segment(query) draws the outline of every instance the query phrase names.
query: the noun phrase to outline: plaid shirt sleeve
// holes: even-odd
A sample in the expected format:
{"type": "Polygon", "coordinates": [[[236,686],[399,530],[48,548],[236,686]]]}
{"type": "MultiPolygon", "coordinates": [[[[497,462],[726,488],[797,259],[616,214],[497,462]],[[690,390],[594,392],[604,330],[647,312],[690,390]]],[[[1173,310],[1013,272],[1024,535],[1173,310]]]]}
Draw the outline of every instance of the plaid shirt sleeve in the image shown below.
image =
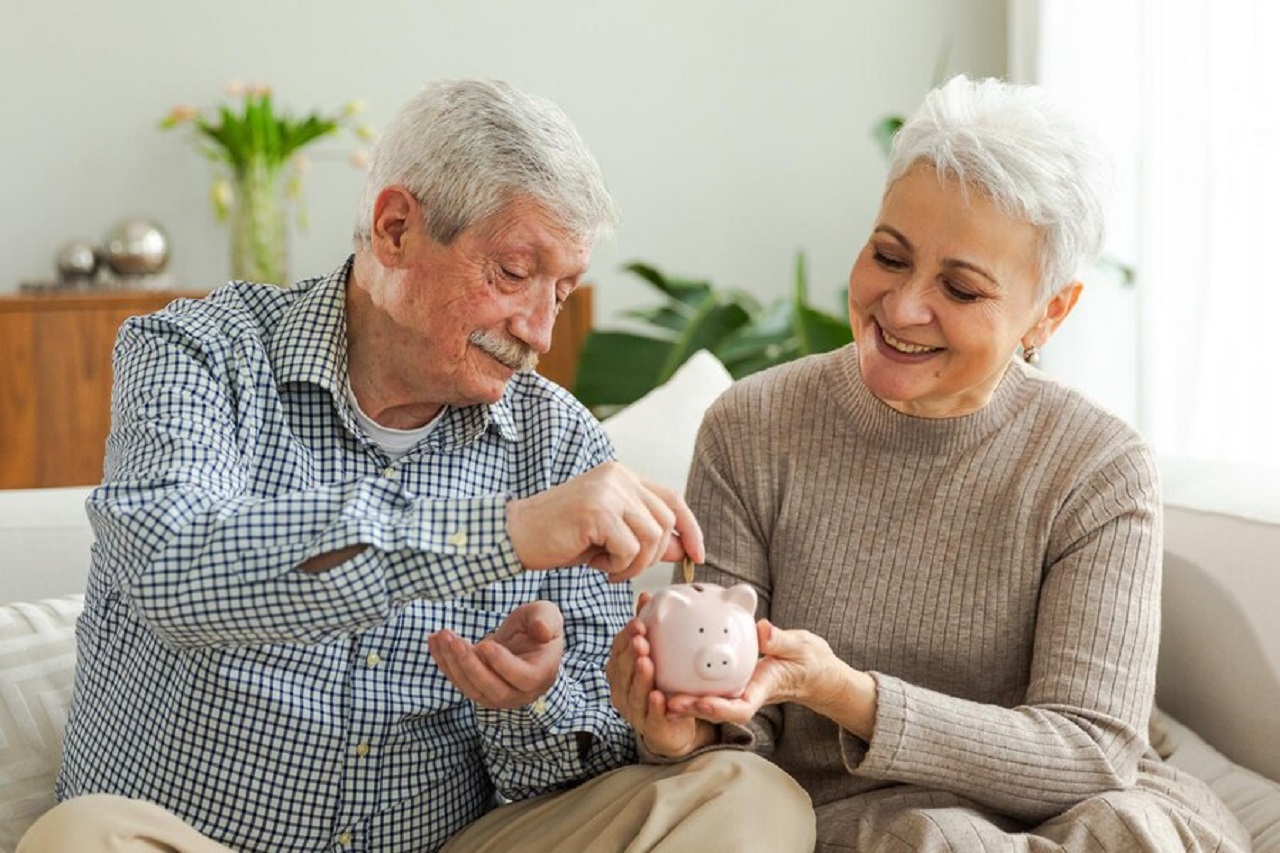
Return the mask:
{"type": "Polygon", "coordinates": [[[89,508],[98,540],[116,556],[117,585],[130,595],[151,627],[170,644],[185,646],[322,641],[385,622],[396,603],[415,598],[445,599],[517,574],[522,569],[505,532],[505,500],[502,495],[436,500],[411,497],[393,480],[371,477],[264,496],[250,479],[263,466],[246,464],[245,455],[266,453],[253,410],[237,405],[254,391],[239,385],[262,380],[263,371],[231,366],[244,353],[195,338],[156,316],[132,320],[122,332],[116,348],[112,432],[108,443],[105,482],[91,497],[89,508]],[[335,570],[312,576],[293,569],[306,558],[362,543],[370,547],[335,570]],[[455,534],[465,528],[465,542],[455,534]]]}

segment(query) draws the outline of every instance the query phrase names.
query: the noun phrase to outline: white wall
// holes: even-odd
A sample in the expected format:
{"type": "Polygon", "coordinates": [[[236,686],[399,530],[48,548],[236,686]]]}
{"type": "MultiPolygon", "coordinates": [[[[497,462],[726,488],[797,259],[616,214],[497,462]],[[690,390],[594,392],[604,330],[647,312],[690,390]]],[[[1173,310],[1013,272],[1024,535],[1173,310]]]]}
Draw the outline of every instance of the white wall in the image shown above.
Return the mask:
{"type": "MultiPolygon", "coordinates": [[[[171,234],[174,276],[187,285],[206,289],[229,276],[227,232],[214,221],[207,199],[209,168],[179,134],[159,132],[157,122],[174,104],[212,105],[229,79],[268,82],[283,102],[298,110],[336,107],[350,98],[367,99],[375,127],[429,78],[445,76],[499,77],[558,101],[575,120],[600,161],[625,219],[617,237],[597,249],[591,275],[599,285],[598,322],[609,324],[620,309],[650,300],[649,290],[617,268],[633,258],[770,297],[788,287],[795,250],[808,251],[814,300],[831,310],[877,206],[884,166],[868,130],[884,113],[911,111],[931,84],[937,58],[949,49],[948,71],[999,75],[1005,71],[1005,0],[674,0],[502,2],[498,0],[311,0],[222,0],[210,4],[123,0],[112,3],[0,0],[0,188],[0,291],[16,290],[19,280],[51,278],[56,250],[74,237],[98,243],[112,222],[135,212],[156,217],[171,234]]],[[[292,272],[298,276],[327,272],[345,257],[360,176],[331,145],[332,161],[315,162],[306,183],[312,227],[294,241],[292,272]]]]}

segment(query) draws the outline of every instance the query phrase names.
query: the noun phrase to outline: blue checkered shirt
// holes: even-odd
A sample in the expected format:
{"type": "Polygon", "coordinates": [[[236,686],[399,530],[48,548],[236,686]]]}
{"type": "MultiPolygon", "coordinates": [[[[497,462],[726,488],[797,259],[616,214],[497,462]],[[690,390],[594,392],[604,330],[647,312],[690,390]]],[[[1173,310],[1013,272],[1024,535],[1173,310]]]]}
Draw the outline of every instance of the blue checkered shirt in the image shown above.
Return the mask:
{"type": "Polygon", "coordinates": [[[598,424],[568,393],[537,375],[516,376],[498,404],[446,410],[434,431],[394,462],[359,430],[347,399],[344,288],[351,259],[334,274],[285,289],[237,283],[124,324],[116,345],[113,414],[104,482],[87,501],[96,537],[84,612],[78,626],[78,668],[57,792],[60,798],[105,791],[154,801],[230,848],[267,851],[431,851],[502,798],[519,799],[558,789],[634,760],[633,735],[611,706],[602,666],[612,637],[630,616],[630,590],[585,567],[524,574],[505,530],[505,501],[549,488],[608,459],[613,451],[598,424]],[[432,662],[425,638],[443,627],[478,641],[520,602],[553,600],[566,616],[566,651],[556,683],[540,700],[519,710],[482,709],[461,695],[432,662]],[[316,576],[294,570],[306,558],[360,543],[370,547],[337,568],[316,576]]]}

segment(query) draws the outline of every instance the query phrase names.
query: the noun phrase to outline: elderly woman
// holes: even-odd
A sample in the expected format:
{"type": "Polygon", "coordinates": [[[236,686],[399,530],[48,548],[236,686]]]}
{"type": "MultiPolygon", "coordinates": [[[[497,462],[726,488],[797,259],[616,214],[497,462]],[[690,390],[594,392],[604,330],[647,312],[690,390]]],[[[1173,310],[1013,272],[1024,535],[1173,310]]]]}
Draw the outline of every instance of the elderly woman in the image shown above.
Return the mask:
{"type": "Polygon", "coordinates": [[[1070,313],[1082,289],[1076,274],[1102,244],[1101,163],[1080,130],[1050,108],[1037,89],[957,77],[933,93],[897,136],[881,210],[849,277],[849,308],[856,344],[737,382],[706,415],[690,477],[689,500],[706,534],[708,562],[701,580],[752,584],[760,594],[762,660],[739,700],[668,696],[654,690],[644,628],[634,621],[615,640],[609,668],[615,704],[637,729],[652,760],[670,760],[721,744],[745,742],[789,771],[811,795],[818,815],[818,850],[1248,850],[1247,835],[1204,785],[1160,763],[1148,747],[1146,729],[1153,698],[1160,616],[1161,514],[1153,453],[1128,425],[1028,366],[1070,313]]]}

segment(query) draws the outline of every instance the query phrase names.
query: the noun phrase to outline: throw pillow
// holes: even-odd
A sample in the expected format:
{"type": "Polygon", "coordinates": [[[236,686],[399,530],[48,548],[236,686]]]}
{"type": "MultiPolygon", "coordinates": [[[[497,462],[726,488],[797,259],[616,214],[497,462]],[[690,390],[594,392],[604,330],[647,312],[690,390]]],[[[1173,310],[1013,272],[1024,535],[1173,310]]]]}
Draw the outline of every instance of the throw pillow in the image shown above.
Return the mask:
{"type": "Polygon", "coordinates": [[[61,736],[65,724],[75,671],[75,620],[83,606],[83,595],[73,595],[34,603],[17,603],[0,607],[0,850],[12,850],[31,823],[55,804],[53,788],[61,757],[61,736]]]}

